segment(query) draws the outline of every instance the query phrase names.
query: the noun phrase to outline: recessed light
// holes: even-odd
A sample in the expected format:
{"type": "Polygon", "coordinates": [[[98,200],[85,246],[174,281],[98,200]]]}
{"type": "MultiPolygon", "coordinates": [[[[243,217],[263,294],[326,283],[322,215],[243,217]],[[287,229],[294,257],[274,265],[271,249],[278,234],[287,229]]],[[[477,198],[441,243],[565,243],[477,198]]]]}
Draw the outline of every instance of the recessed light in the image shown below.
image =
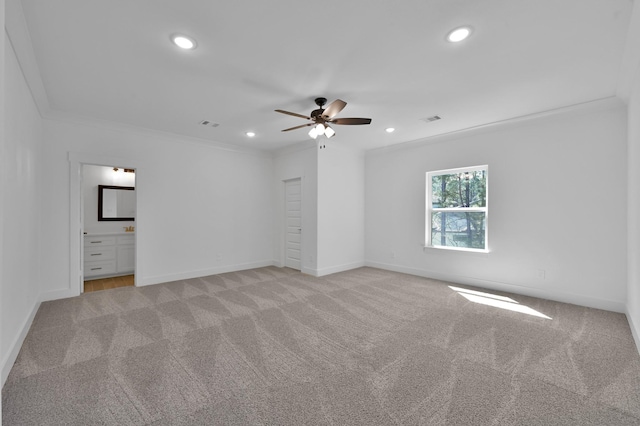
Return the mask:
{"type": "Polygon", "coordinates": [[[246,136],[250,137],[254,137],[256,134],[254,132],[248,131],[250,132],[246,132],[246,136]]]}
{"type": "Polygon", "coordinates": [[[391,127],[387,128],[384,130],[388,133],[391,133],[395,131],[395,128],[391,127]]]}
{"type": "Polygon", "coordinates": [[[447,41],[456,43],[464,40],[472,33],[472,28],[468,26],[464,26],[455,29],[448,33],[447,38],[446,36],[447,41]]]}
{"type": "Polygon", "coordinates": [[[172,42],[179,47],[186,50],[191,50],[195,48],[196,44],[195,40],[191,38],[184,35],[177,34],[173,34],[171,38],[172,42]]]}

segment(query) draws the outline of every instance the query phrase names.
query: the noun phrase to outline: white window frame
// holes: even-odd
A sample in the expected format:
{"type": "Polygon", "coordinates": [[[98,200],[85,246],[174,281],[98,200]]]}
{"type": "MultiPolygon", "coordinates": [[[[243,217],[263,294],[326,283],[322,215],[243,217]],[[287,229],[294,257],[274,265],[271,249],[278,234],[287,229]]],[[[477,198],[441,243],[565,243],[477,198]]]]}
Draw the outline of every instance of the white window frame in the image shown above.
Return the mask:
{"type": "Polygon", "coordinates": [[[426,173],[426,198],[425,221],[425,247],[434,249],[471,252],[488,253],[489,217],[488,205],[489,195],[489,180],[488,165],[475,166],[442,170],[432,171],[426,173]],[[483,212],[485,215],[485,249],[450,246],[434,245],[432,241],[432,212],[453,212],[457,213],[468,212],[483,212]],[[484,169],[486,178],[485,182],[486,188],[486,198],[484,207],[465,207],[443,208],[432,208],[432,199],[433,195],[432,186],[432,177],[441,175],[456,174],[468,172],[480,171],[484,169]]]}

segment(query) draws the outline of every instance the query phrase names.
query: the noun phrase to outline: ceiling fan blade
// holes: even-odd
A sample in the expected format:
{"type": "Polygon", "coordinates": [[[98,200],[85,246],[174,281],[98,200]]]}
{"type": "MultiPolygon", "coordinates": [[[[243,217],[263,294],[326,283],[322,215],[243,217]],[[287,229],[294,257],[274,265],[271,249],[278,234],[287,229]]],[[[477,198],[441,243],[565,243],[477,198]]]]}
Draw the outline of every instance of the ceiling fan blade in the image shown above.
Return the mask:
{"type": "Polygon", "coordinates": [[[366,125],[371,123],[372,119],[368,118],[338,118],[336,119],[330,120],[329,122],[333,124],[344,125],[366,125]]]}
{"type": "Polygon", "coordinates": [[[284,132],[301,128],[315,125],[317,123],[307,123],[309,124],[305,124],[301,125],[286,129],[282,130],[282,132],[284,132]]]}
{"type": "Polygon", "coordinates": [[[339,99],[337,99],[327,106],[322,115],[323,118],[328,119],[333,117],[339,113],[347,104],[347,103],[339,99]]]}
{"type": "Polygon", "coordinates": [[[278,109],[275,110],[275,111],[280,113],[289,115],[305,119],[311,120],[311,118],[300,114],[282,110],[278,109]]]}

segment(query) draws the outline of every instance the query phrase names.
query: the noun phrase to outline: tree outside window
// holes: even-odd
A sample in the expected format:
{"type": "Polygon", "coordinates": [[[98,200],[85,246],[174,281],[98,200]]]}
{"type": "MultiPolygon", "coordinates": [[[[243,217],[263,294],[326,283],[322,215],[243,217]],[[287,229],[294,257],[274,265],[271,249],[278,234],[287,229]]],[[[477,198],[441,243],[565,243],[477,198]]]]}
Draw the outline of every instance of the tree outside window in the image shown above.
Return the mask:
{"type": "Polygon", "coordinates": [[[488,166],[477,166],[465,168],[427,172],[426,245],[432,247],[476,251],[487,251],[487,188],[488,166]]]}

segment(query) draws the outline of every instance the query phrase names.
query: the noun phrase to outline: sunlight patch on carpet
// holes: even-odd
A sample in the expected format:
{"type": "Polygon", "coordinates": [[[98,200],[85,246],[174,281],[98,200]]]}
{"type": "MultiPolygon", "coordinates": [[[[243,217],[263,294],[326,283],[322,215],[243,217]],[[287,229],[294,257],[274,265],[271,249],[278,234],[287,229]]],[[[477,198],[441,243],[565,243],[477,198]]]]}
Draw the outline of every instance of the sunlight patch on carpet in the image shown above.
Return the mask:
{"type": "Polygon", "coordinates": [[[482,292],[460,288],[452,286],[448,286],[453,290],[473,303],[477,303],[498,308],[512,311],[547,319],[552,319],[552,318],[525,305],[521,305],[516,301],[508,297],[482,292]]]}

